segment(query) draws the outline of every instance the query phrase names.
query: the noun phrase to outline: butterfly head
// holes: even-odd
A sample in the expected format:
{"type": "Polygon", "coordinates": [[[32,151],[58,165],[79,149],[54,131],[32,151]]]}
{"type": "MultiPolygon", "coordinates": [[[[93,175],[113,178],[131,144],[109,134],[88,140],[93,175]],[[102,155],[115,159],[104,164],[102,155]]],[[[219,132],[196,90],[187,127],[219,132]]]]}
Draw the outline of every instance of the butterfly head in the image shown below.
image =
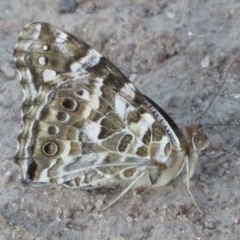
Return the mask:
{"type": "Polygon", "coordinates": [[[188,137],[189,141],[192,146],[193,150],[198,151],[200,151],[206,149],[209,143],[208,137],[205,133],[201,125],[199,124],[197,125],[193,125],[186,127],[186,133],[188,137]]]}

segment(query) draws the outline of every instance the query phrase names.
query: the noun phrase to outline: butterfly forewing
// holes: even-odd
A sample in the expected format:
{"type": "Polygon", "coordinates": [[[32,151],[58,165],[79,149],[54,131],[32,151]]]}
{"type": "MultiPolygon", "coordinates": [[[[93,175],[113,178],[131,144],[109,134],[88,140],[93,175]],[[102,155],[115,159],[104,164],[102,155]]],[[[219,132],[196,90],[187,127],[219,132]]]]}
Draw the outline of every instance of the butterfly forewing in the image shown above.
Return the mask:
{"type": "Polygon", "coordinates": [[[16,163],[20,166],[23,180],[35,182],[49,182],[64,183],[85,188],[110,186],[115,184],[122,185],[137,178],[144,171],[148,173],[152,183],[157,182],[161,172],[169,167],[169,180],[165,180],[164,184],[176,176],[184,163],[186,154],[190,152],[190,145],[176,125],[164,111],[154,105],[149,99],[142,95],[128,79],[107,59],[84,42],[77,39],[69,33],[61,31],[46,23],[31,23],[24,28],[18,40],[14,53],[17,68],[21,76],[21,82],[25,96],[22,109],[23,113],[23,127],[18,139],[19,147],[16,156],[16,163]]]}

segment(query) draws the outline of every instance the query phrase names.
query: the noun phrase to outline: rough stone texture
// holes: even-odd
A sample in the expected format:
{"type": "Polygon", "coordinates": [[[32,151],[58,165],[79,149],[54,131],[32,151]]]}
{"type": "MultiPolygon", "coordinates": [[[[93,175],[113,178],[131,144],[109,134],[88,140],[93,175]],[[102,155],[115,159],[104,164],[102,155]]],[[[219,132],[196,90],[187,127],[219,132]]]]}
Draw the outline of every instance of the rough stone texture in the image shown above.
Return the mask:
{"type": "MultiPolygon", "coordinates": [[[[180,126],[201,122],[209,135],[216,136],[221,140],[221,144],[216,144],[216,138],[211,146],[218,146],[210,148],[202,158],[196,174],[191,183],[195,199],[205,214],[201,216],[193,205],[183,182],[179,180],[161,189],[146,189],[142,191],[131,191],[117,203],[105,212],[97,212],[96,207],[102,204],[103,195],[95,191],[89,192],[66,189],[60,186],[28,187],[22,185],[13,158],[16,148],[16,140],[20,127],[20,113],[22,94],[18,79],[9,82],[7,70],[0,71],[0,112],[1,130],[0,192],[1,196],[0,211],[0,239],[7,239],[126,239],[130,240],[147,239],[239,239],[240,233],[239,219],[240,213],[240,142],[239,125],[240,115],[239,111],[240,93],[240,16],[240,2],[232,0],[218,0],[200,1],[182,0],[148,1],[141,0],[121,1],[99,0],[91,1],[78,1],[76,12],[69,14],[58,14],[58,1],[9,0],[0,2],[1,19],[0,24],[0,66],[11,66],[13,59],[11,54],[19,33],[25,24],[34,21],[46,21],[65,29],[85,40],[105,55],[127,75],[131,77],[140,90],[152,98],[175,119],[180,126]]],[[[106,200],[113,198],[116,193],[106,193],[106,200]]]]}

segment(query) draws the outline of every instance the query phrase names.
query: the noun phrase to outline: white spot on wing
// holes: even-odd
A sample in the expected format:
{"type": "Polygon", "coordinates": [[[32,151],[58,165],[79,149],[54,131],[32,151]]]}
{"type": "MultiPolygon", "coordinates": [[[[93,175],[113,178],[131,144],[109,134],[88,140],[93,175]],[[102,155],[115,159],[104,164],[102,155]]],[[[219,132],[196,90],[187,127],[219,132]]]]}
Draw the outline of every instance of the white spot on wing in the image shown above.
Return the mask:
{"type": "Polygon", "coordinates": [[[102,96],[102,93],[101,88],[103,85],[104,79],[99,77],[96,77],[95,80],[96,80],[94,84],[95,89],[94,90],[94,95],[96,95],[98,97],[102,96]]]}
{"type": "Polygon", "coordinates": [[[58,32],[58,37],[56,39],[56,43],[63,43],[67,41],[68,35],[63,32],[59,31],[58,32]]]}
{"type": "Polygon", "coordinates": [[[156,153],[155,158],[160,160],[160,162],[165,163],[168,159],[168,155],[167,157],[164,151],[164,150],[166,146],[170,141],[169,137],[165,135],[164,135],[159,143],[159,148],[156,153]]]}
{"type": "Polygon", "coordinates": [[[74,92],[77,97],[87,101],[90,101],[90,96],[89,91],[85,90],[87,89],[80,88],[82,89],[77,90],[77,92],[74,92]]]}
{"type": "MultiPolygon", "coordinates": [[[[34,40],[38,40],[41,32],[41,24],[36,24],[34,28],[30,34],[31,36],[34,40]]],[[[27,30],[28,26],[28,24],[26,27],[27,30]]]]}
{"type": "MultiPolygon", "coordinates": [[[[17,48],[20,47],[21,50],[24,51],[29,51],[29,50],[33,44],[33,41],[29,40],[25,40],[23,45],[22,43],[19,47],[18,45],[17,48]]],[[[22,56],[25,57],[25,56],[26,55],[22,56]]]]}
{"type": "Polygon", "coordinates": [[[78,61],[73,62],[70,66],[70,68],[72,72],[76,72],[81,71],[79,72],[85,71],[86,68],[91,67],[92,67],[98,64],[102,55],[95,50],[93,49],[89,49],[86,55],[78,60],[78,61]]]}
{"type": "Polygon", "coordinates": [[[17,72],[18,78],[21,82],[22,78],[22,75],[20,71],[18,69],[17,72]]]}
{"type": "Polygon", "coordinates": [[[84,127],[83,131],[88,137],[90,140],[97,143],[98,141],[98,136],[100,132],[101,128],[100,130],[100,125],[98,125],[94,123],[89,123],[84,127]]]}
{"type": "Polygon", "coordinates": [[[32,81],[32,74],[30,70],[31,69],[26,69],[25,74],[26,72],[26,77],[29,83],[33,82],[32,81]]]}
{"type": "Polygon", "coordinates": [[[31,97],[35,97],[34,98],[39,95],[38,94],[38,93],[33,84],[29,84],[29,86],[31,97]]]}
{"type": "Polygon", "coordinates": [[[46,82],[54,80],[56,76],[56,72],[50,69],[47,69],[43,71],[43,81],[46,82]]]}
{"type": "Polygon", "coordinates": [[[70,66],[71,72],[75,72],[80,71],[78,70],[82,68],[82,64],[78,62],[73,62],[70,66]]]}
{"type": "Polygon", "coordinates": [[[104,164],[104,160],[105,160],[108,154],[107,152],[105,153],[98,154],[98,156],[97,161],[93,164],[96,166],[104,164]]]}
{"type": "Polygon", "coordinates": [[[124,101],[123,100],[121,96],[117,95],[115,97],[115,107],[114,105],[117,114],[119,115],[121,119],[124,119],[126,112],[126,102],[124,101]]]}
{"type": "Polygon", "coordinates": [[[50,49],[49,48],[47,45],[43,45],[42,48],[45,52],[46,51],[50,49]]]}
{"type": "Polygon", "coordinates": [[[91,55],[96,58],[100,59],[102,56],[100,53],[93,49],[89,49],[88,52],[89,55],[91,55]]]}
{"type": "Polygon", "coordinates": [[[135,97],[135,93],[133,89],[135,89],[133,85],[134,84],[129,83],[125,83],[123,87],[120,90],[120,95],[129,101],[133,100],[135,97]]]}
{"type": "Polygon", "coordinates": [[[46,58],[44,57],[39,57],[38,61],[40,65],[44,65],[42,66],[46,65],[47,61],[46,63],[46,58]]]}
{"type": "Polygon", "coordinates": [[[145,122],[147,122],[149,126],[153,124],[155,120],[152,115],[148,113],[144,113],[143,115],[142,113],[142,117],[143,117],[145,122]]]}
{"type": "Polygon", "coordinates": [[[146,132],[151,126],[155,120],[154,119],[151,114],[147,113],[143,113],[145,114],[142,114],[140,120],[136,123],[130,123],[129,127],[135,134],[141,138],[143,137],[146,132]]]}

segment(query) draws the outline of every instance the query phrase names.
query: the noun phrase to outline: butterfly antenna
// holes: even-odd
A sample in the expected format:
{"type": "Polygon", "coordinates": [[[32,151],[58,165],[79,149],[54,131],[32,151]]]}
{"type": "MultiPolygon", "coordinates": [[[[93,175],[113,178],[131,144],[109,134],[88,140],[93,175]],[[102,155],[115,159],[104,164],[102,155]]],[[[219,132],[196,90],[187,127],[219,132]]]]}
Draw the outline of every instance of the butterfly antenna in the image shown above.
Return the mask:
{"type": "Polygon", "coordinates": [[[210,102],[210,103],[203,113],[201,114],[203,118],[203,116],[208,112],[216,98],[218,97],[220,92],[225,84],[226,80],[227,80],[227,76],[230,71],[230,70],[234,68],[235,64],[237,64],[237,62],[240,62],[240,55],[235,58],[235,59],[230,65],[227,69],[228,70],[223,71],[223,72],[220,76],[220,80],[224,79],[217,91],[216,93],[210,102]]]}
{"type": "Polygon", "coordinates": [[[210,103],[203,113],[202,112],[202,116],[206,116],[205,115],[209,110],[215,100],[219,94],[223,87],[226,81],[226,77],[225,77],[223,82],[222,83],[220,87],[217,91],[215,95],[210,102],[210,103]]]}
{"type": "Polygon", "coordinates": [[[191,124],[191,116],[190,107],[188,105],[188,124],[191,124]]]}

